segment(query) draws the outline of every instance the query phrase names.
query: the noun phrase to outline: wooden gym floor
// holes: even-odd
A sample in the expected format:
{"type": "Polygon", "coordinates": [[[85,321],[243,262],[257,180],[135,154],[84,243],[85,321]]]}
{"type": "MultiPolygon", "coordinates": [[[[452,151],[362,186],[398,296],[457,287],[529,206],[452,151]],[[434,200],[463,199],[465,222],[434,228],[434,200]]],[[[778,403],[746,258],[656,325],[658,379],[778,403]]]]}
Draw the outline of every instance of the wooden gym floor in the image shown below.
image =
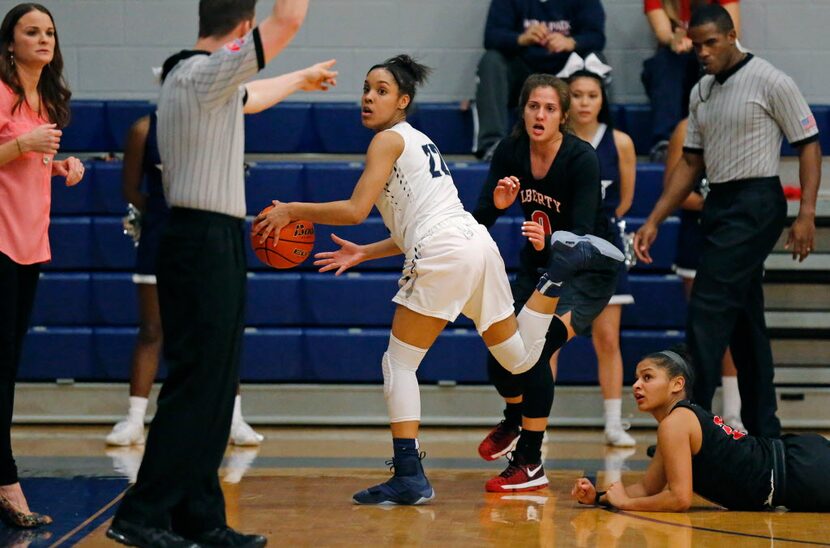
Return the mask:
{"type": "MultiPolygon", "coordinates": [[[[547,490],[510,495],[484,493],[483,482],[503,469],[506,461],[488,463],[477,458],[476,447],[486,430],[481,428],[429,428],[422,431],[421,446],[428,453],[424,463],[437,495],[432,504],[416,507],[362,507],[351,504],[350,494],[388,477],[384,462],[391,455],[387,430],[379,428],[261,428],[267,439],[259,449],[229,447],[221,474],[230,524],[242,530],[267,534],[271,546],[572,546],[587,547],[642,546],[760,546],[830,545],[830,522],[826,515],[777,512],[750,513],[722,511],[699,498],[691,512],[684,514],[621,512],[581,507],[568,498],[573,480],[584,474],[605,481],[621,473],[625,481],[635,480],[647,468],[646,446],[654,441],[653,430],[636,431],[637,450],[613,450],[603,447],[601,431],[562,429],[550,430],[545,465],[551,484],[547,490]]],[[[106,527],[128,483],[124,476],[135,472],[142,448],[106,448],[103,439],[108,427],[53,427],[15,426],[12,438],[24,488],[33,509],[51,514],[56,522],[46,530],[32,533],[0,529],[0,546],[116,546],[104,537],[106,527]]]]}

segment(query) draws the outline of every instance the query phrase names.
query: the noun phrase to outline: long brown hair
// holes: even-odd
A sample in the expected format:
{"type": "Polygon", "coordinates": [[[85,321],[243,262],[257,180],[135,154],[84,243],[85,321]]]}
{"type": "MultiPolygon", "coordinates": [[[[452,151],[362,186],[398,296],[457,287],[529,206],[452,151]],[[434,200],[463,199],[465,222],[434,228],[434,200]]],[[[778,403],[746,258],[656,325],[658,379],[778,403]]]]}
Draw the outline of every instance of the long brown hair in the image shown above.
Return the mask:
{"type": "Polygon", "coordinates": [[[9,47],[14,43],[14,29],[20,18],[31,11],[37,10],[49,16],[55,31],[55,43],[53,60],[43,68],[38,84],[38,90],[49,121],[56,124],[62,128],[68,125],[70,118],[69,101],[71,94],[63,75],[64,64],[59,45],[57,30],[54,23],[54,18],[47,8],[37,3],[22,3],[12,8],[6,15],[0,27],[0,79],[14,91],[18,98],[12,110],[18,110],[25,100],[25,93],[19,79],[9,47]]]}
{"type": "Polygon", "coordinates": [[[521,90],[517,110],[517,121],[512,132],[511,137],[518,138],[527,135],[523,113],[531,94],[536,88],[543,87],[552,87],[557,94],[560,102],[561,118],[559,129],[564,134],[570,131],[570,125],[568,116],[571,100],[569,86],[561,79],[549,74],[537,73],[529,76],[524,83],[521,90]]]}

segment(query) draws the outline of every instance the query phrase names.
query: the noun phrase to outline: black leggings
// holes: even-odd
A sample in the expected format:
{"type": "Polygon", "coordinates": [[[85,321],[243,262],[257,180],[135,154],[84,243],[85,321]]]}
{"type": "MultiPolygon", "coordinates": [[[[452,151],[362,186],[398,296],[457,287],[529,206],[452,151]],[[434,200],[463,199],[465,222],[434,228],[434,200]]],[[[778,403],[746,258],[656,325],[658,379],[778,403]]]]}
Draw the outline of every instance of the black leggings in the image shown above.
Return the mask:
{"type": "MultiPolygon", "coordinates": [[[[522,416],[529,418],[547,418],[550,414],[554,397],[555,383],[549,364],[550,356],[567,342],[567,329],[558,318],[554,317],[551,324],[541,356],[529,371],[515,376],[502,367],[492,355],[488,354],[488,371],[490,379],[502,397],[507,398],[522,396],[522,416]]],[[[522,308],[532,293],[538,280],[521,272],[512,286],[517,312],[522,308]]]]}
{"type": "Polygon", "coordinates": [[[0,251],[0,485],[10,485],[18,482],[17,469],[12,453],[10,432],[13,412],[15,383],[20,361],[23,340],[27,330],[34,302],[35,292],[40,270],[40,264],[22,265],[15,262],[0,251]]]}

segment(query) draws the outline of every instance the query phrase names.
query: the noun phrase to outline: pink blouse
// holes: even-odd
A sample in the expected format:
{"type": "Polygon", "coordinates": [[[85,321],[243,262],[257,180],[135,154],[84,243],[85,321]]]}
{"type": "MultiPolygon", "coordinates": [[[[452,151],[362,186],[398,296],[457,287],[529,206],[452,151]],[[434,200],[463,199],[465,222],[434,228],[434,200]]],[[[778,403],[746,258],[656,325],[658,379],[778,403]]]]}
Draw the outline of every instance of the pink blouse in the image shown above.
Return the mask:
{"type": "MultiPolygon", "coordinates": [[[[49,261],[51,257],[48,234],[50,219],[52,156],[37,152],[28,152],[0,167],[0,251],[19,264],[30,264],[49,261]]],[[[4,83],[0,82],[0,143],[7,143],[41,125],[49,123],[47,119],[34,112],[25,101],[18,109],[12,112],[18,96],[4,83]]]]}

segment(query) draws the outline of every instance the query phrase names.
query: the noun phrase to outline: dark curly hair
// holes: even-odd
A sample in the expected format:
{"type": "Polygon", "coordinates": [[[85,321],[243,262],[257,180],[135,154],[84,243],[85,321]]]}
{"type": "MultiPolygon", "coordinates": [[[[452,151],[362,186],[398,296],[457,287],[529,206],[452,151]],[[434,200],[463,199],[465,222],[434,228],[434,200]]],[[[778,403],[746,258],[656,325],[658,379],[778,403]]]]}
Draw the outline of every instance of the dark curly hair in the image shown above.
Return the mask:
{"type": "Polygon", "coordinates": [[[414,101],[417,87],[425,82],[432,70],[431,68],[419,63],[407,54],[402,54],[388,59],[382,63],[372,66],[368,72],[381,68],[386,70],[392,74],[400,90],[401,94],[409,95],[410,101],[406,108],[408,113],[414,101]]]}

